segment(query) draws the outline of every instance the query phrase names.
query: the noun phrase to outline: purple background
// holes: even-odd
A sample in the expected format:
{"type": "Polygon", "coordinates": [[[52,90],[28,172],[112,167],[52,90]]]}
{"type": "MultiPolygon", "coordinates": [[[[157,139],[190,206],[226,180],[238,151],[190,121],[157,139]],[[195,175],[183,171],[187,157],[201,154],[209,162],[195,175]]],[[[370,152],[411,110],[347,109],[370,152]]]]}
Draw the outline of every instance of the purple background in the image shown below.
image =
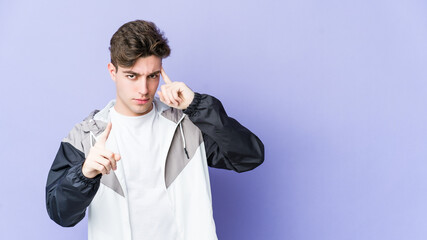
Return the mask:
{"type": "Polygon", "coordinates": [[[254,171],[242,174],[216,169],[210,169],[214,209],[218,235],[221,240],[250,239],[328,240],[427,239],[427,111],[426,107],[427,73],[427,2],[423,0],[387,0],[365,1],[356,0],[230,1],[34,1],[0,1],[0,59],[1,79],[0,158],[1,164],[0,239],[85,239],[87,233],[86,220],[71,228],[61,228],[48,218],[45,208],[44,189],[48,171],[61,141],[72,127],[94,109],[103,107],[114,96],[114,85],[107,72],[109,39],[118,27],[130,20],[145,19],[153,21],[166,33],[172,48],[172,56],[164,61],[166,71],[172,80],[185,82],[195,91],[212,94],[222,100],[229,115],[233,116],[259,136],[266,146],[266,159],[264,164],[254,171]]]}

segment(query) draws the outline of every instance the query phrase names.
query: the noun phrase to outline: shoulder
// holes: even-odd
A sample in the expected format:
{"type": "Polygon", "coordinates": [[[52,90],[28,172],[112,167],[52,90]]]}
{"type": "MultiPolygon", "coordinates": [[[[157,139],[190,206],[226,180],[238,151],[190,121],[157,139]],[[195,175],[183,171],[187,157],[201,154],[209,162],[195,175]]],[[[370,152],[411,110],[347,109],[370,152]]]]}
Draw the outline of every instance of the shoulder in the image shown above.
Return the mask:
{"type": "Polygon", "coordinates": [[[168,106],[162,102],[156,97],[154,100],[154,105],[155,103],[156,110],[160,115],[173,122],[177,123],[181,119],[184,114],[182,110],[174,108],[168,106]]]}
{"type": "Polygon", "coordinates": [[[156,96],[153,100],[154,106],[155,104],[156,110],[157,112],[161,113],[167,110],[171,109],[169,106],[160,101],[161,100],[157,97],[156,96]]]}
{"type": "Polygon", "coordinates": [[[72,146],[81,151],[84,152],[88,146],[89,142],[89,137],[91,133],[96,135],[100,132],[102,132],[106,125],[108,121],[109,112],[109,108],[115,104],[115,100],[111,100],[104,108],[100,110],[96,109],[92,111],[81,121],[75,124],[66,137],[61,141],[63,142],[70,143],[72,146]]]}
{"type": "Polygon", "coordinates": [[[100,111],[98,110],[94,110],[85,118],[81,121],[75,124],[72,128],[68,133],[68,135],[61,141],[64,143],[68,143],[72,145],[73,147],[82,152],[86,152],[85,151],[84,143],[88,137],[90,133],[91,125],[92,125],[96,122],[92,119],[94,115],[100,111]]]}

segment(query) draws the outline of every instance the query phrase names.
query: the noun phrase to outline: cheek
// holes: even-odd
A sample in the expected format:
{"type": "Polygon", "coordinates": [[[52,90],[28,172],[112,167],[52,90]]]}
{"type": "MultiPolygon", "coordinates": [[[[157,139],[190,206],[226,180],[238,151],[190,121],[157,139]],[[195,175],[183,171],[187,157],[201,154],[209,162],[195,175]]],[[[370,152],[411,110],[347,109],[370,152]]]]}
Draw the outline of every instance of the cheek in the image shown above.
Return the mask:
{"type": "Polygon", "coordinates": [[[116,81],[116,85],[117,91],[121,93],[121,94],[128,95],[132,94],[132,93],[137,91],[137,85],[132,83],[131,81],[127,81],[122,79],[118,81],[116,81]]]}
{"type": "Polygon", "coordinates": [[[129,92],[136,93],[134,92],[139,92],[139,89],[138,84],[136,84],[132,82],[131,82],[129,83],[128,84],[128,88],[127,86],[128,92],[129,92]]]}
{"type": "Polygon", "coordinates": [[[159,85],[159,80],[155,80],[157,81],[153,81],[149,83],[149,88],[152,92],[154,91],[155,93],[159,85]]]}

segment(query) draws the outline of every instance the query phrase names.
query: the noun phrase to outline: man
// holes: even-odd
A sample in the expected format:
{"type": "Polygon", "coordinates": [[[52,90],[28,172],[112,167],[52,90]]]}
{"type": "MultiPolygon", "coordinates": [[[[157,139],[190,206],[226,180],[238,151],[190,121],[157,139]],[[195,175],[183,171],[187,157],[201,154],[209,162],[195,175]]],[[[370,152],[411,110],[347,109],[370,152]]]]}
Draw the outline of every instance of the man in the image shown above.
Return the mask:
{"type": "Polygon", "coordinates": [[[66,227],[75,226],[84,216],[88,207],[88,231],[89,239],[127,239],[204,240],[217,239],[213,217],[209,176],[207,166],[243,172],[253,169],[264,161],[264,146],[256,136],[232,118],[228,117],[220,101],[210,95],[195,93],[183,82],[172,82],[162,67],[162,59],[170,55],[170,50],[167,40],[154,23],[138,20],[124,24],[113,36],[110,42],[111,61],[108,65],[108,70],[116,86],[116,99],[111,101],[100,111],[96,110],[80,123],[76,125],[62,142],[49,173],[46,188],[46,204],[49,217],[60,225],[66,227]],[[158,92],[159,98],[155,97],[161,75],[165,83],[158,92]]]}

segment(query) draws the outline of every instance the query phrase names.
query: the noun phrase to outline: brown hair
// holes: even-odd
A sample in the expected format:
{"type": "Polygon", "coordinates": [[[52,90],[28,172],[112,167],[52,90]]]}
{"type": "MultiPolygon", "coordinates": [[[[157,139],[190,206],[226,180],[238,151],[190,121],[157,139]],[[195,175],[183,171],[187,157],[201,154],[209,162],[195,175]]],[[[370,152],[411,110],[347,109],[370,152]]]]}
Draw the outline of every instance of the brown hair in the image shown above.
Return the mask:
{"type": "Polygon", "coordinates": [[[109,47],[111,58],[111,63],[115,66],[117,72],[118,66],[127,67],[132,67],[140,57],[147,57],[153,55],[161,58],[165,58],[169,56],[171,51],[167,39],[154,23],[142,20],[134,20],[123,25],[115,32],[110,41],[110,47],[109,47]]]}

